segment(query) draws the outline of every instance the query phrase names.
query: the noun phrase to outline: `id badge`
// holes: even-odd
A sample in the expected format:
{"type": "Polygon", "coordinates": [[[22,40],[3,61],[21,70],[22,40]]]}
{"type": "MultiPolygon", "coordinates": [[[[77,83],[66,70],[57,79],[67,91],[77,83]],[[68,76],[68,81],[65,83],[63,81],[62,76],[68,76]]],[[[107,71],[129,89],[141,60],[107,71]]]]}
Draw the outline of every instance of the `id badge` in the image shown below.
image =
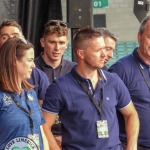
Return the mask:
{"type": "Polygon", "coordinates": [[[97,128],[98,138],[108,138],[109,137],[108,130],[108,125],[107,120],[98,120],[97,123],[97,128]]]}
{"type": "Polygon", "coordinates": [[[40,150],[40,143],[39,138],[39,134],[29,134],[28,137],[30,139],[37,145],[38,149],[39,150],[40,150]]]}

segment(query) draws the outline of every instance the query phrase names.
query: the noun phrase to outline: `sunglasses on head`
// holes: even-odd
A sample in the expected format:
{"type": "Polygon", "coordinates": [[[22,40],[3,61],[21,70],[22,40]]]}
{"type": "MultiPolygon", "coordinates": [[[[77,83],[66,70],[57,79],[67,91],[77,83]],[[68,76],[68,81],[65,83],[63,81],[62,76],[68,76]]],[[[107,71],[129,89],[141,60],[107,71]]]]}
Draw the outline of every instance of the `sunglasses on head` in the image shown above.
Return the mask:
{"type": "Polygon", "coordinates": [[[22,43],[27,44],[28,43],[24,38],[20,38],[16,43],[15,49],[16,48],[22,43]]]}
{"type": "Polygon", "coordinates": [[[67,23],[63,22],[55,21],[51,21],[47,23],[46,26],[55,26],[59,25],[63,27],[67,27],[67,23]]]}

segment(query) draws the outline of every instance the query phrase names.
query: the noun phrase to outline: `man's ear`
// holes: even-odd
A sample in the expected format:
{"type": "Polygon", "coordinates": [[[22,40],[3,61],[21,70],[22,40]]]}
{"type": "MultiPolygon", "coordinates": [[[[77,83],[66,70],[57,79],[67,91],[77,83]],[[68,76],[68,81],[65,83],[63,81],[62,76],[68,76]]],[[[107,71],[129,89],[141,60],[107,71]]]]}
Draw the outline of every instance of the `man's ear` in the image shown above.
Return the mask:
{"type": "Polygon", "coordinates": [[[84,50],[79,49],[78,48],[77,53],[78,58],[83,59],[84,59],[84,50]]]}
{"type": "Polygon", "coordinates": [[[45,45],[44,38],[40,38],[41,47],[43,47],[44,49],[45,45]]]}

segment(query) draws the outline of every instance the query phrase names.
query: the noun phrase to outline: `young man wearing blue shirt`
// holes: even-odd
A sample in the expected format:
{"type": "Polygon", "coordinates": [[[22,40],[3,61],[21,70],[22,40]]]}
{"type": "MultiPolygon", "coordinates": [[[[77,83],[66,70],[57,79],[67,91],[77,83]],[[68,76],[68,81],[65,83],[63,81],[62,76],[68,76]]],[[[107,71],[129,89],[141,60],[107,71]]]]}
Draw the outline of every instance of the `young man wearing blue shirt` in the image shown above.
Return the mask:
{"type": "MultiPolygon", "coordinates": [[[[132,54],[128,55],[123,58],[119,60],[113,65],[108,69],[110,70],[108,71],[117,73],[122,80],[123,80],[129,91],[135,107],[138,113],[140,122],[140,127],[138,141],[138,150],[149,150],[150,148],[150,121],[149,117],[150,111],[150,63],[150,16],[147,16],[142,22],[139,29],[138,36],[139,47],[134,50],[132,54]]],[[[120,133],[120,138],[123,144],[126,145],[127,139],[124,126],[123,118],[119,113],[120,133]]]]}
{"type": "Polygon", "coordinates": [[[44,50],[41,54],[40,56],[35,59],[35,63],[36,67],[43,71],[44,71],[48,78],[50,83],[51,83],[57,78],[69,72],[76,63],[68,60],[64,59],[63,58],[64,53],[68,45],[68,28],[66,23],[60,20],[50,20],[45,24],[42,38],[40,39],[41,45],[42,46],[44,50]]]}
{"type": "Polygon", "coordinates": [[[53,124],[58,114],[59,114],[62,122],[62,150],[68,150],[66,149],[77,150],[107,150],[105,149],[114,150],[122,150],[122,146],[119,137],[119,130],[118,121],[116,113],[116,108],[124,115],[126,124],[126,129],[128,137],[128,145],[127,150],[137,150],[137,139],[139,127],[139,122],[137,113],[134,107],[127,89],[123,83],[120,79],[116,74],[110,74],[109,72],[98,69],[103,67],[105,63],[106,55],[105,43],[103,38],[99,31],[89,28],[80,30],[75,36],[73,42],[73,48],[78,62],[76,66],[67,74],[55,80],[49,87],[46,93],[46,99],[44,102],[42,107],[44,116],[46,120],[46,124],[44,126],[44,130],[46,134],[49,144],[50,150],[60,150],[60,149],[56,142],[52,133],[49,129],[53,124]]]}
{"type": "MultiPolygon", "coordinates": [[[[40,56],[35,59],[35,63],[36,67],[45,72],[49,80],[50,84],[57,78],[69,72],[73,67],[76,63],[68,60],[64,59],[63,58],[64,53],[68,45],[68,28],[66,23],[60,20],[50,20],[45,24],[42,38],[40,40],[42,48],[43,46],[44,52],[42,52],[40,56]]],[[[60,146],[61,144],[61,123],[58,117],[55,123],[52,128],[53,133],[55,136],[57,143],[59,143],[60,146]]]]}

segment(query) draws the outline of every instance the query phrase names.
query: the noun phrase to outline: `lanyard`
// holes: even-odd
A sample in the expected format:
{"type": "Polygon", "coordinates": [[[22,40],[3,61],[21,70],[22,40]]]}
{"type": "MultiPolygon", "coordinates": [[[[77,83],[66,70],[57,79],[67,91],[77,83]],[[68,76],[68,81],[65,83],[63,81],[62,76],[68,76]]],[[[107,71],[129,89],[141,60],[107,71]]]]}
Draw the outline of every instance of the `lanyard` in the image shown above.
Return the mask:
{"type": "Polygon", "coordinates": [[[104,87],[102,87],[101,92],[101,100],[99,106],[97,103],[95,99],[88,88],[87,87],[83,82],[81,82],[73,71],[72,69],[71,72],[71,73],[78,83],[78,84],[82,86],[82,87],[89,97],[92,102],[95,106],[99,112],[100,116],[100,121],[102,117],[102,105],[104,97],[104,87]]]}
{"type": "MultiPolygon", "coordinates": [[[[30,124],[31,134],[33,134],[33,126],[34,128],[32,117],[31,109],[27,103],[28,102],[26,102],[28,109],[28,111],[20,105],[20,104],[12,94],[11,95],[11,96],[13,100],[17,106],[19,108],[21,108],[19,109],[26,113],[29,118],[30,124]]],[[[25,94],[26,100],[28,100],[28,97],[26,91],[25,94]]]]}
{"type": "Polygon", "coordinates": [[[133,57],[138,66],[138,68],[139,68],[142,75],[149,89],[150,89],[150,85],[147,80],[141,65],[139,61],[134,55],[133,53],[132,55],[133,57]]]}

